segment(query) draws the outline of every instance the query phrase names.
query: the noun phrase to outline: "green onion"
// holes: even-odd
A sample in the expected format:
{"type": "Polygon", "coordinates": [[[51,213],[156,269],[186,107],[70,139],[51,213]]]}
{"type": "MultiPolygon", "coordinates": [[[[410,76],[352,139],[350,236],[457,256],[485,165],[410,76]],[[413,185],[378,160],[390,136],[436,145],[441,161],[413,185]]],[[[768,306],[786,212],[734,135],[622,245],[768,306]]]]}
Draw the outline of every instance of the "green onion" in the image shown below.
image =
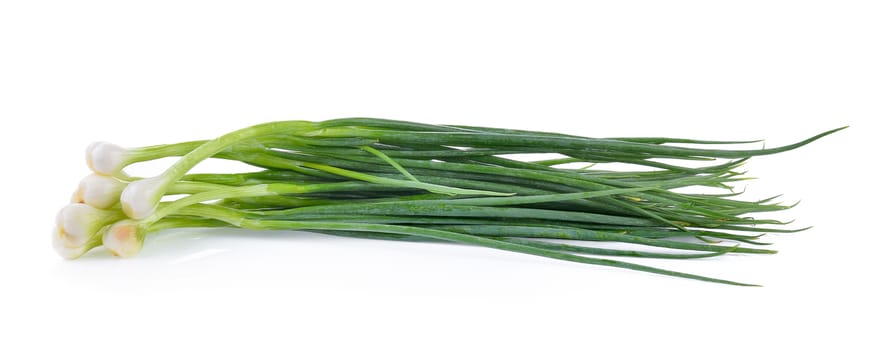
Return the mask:
{"type": "Polygon", "coordinates": [[[255,230],[295,230],[358,238],[461,243],[579,263],[630,269],[657,274],[734,285],[750,285],[600,257],[663,259],[705,259],[724,254],[774,254],[774,250],[758,248],[763,233],[800,231],[782,227],[788,223],[749,214],[782,211],[794,206],[775,202],[776,197],[755,201],[740,200],[732,185],[749,179],[738,169],[748,158],[791,151],[844,128],[834,129],[792,144],[775,148],[722,149],[721,145],[742,145],[758,141],[727,141],[656,137],[595,138],[543,132],[466,126],[444,126],[383,119],[355,118],[319,122],[287,121],[258,124],[211,139],[127,149],[104,141],[87,147],[87,165],[95,172],[82,180],[69,205],[60,211],[53,234],[53,245],[62,257],[74,259],[101,245],[121,258],[138,255],[148,234],[174,228],[197,227],[234,227],[255,230]],[[209,158],[225,159],[263,168],[251,173],[189,173],[195,166],[209,158]],[[124,171],[130,164],[177,156],[178,161],[158,176],[137,179],[124,171]],[[630,171],[608,170],[608,164],[631,164],[646,169],[630,171]],[[596,246],[605,242],[618,242],[637,248],[619,249],[596,246]],[[717,193],[689,193],[696,187],[712,187],[717,193]],[[519,160],[514,155],[538,155],[545,160],[519,160]],[[677,165],[678,160],[703,166],[677,165]],[[169,200],[167,195],[185,195],[169,200]]]}

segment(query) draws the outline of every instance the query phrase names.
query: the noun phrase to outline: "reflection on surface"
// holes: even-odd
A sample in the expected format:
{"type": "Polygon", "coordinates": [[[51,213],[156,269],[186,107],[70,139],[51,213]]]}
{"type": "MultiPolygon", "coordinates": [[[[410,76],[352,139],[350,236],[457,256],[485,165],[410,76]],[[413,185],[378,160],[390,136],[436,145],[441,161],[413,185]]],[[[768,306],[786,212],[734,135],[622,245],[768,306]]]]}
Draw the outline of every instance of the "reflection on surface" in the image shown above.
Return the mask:
{"type": "Polygon", "coordinates": [[[188,255],[187,255],[169,262],[169,264],[180,264],[205,258],[211,256],[226,252],[229,249],[208,249],[188,255]]]}
{"type": "MultiPolygon", "coordinates": [[[[313,233],[296,231],[256,231],[232,228],[181,228],[166,230],[151,234],[147,237],[142,251],[136,257],[120,260],[137,260],[154,259],[169,260],[170,263],[181,263],[248,247],[268,241],[274,244],[279,244],[283,241],[292,242],[311,240],[328,240],[337,238],[313,233]]],[[[77,260],[119,260],[101,247],[97,247],[77,260]]]]}

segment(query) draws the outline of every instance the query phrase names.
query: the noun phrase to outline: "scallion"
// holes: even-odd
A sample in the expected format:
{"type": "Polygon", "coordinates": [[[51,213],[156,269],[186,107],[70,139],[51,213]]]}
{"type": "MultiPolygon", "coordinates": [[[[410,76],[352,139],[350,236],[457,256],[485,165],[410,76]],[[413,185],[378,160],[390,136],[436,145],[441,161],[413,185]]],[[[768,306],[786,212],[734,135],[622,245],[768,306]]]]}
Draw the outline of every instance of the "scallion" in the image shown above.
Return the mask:
{"type": "Polygon", "coordinates": [[[147,234],[171,228],[194,227],[234,227],[255,230],[294,230],[363,238],[455,242],[581,263],[616,267],[678,277],[735,285],[748,284],[672,271],[594,256],[660,259],[700,259],[726,254],[770,254],[776,251],[756,247],[763,232],[794,232],[781,221],[747,215],[789,209],[772,198],[758,201],[738,200],[730,185],[748,179],[738,169],[747,158],[793,150],[844,128],[831,130],[793,144],[775,148],[721,149],[719,145],[746,144],[754,141],[721,141],[672,138],[594,138],[543,132],[463,126],[444,126],[383,119],[355,118],[319,122],[285,121],[255,125],[211,139],[129,149],[101,141],[87,147],[87,165],[95,172],[82,180],[69,205],[60,210],[53,233],[53,245],[64,258],[76,258],[101,245],[116,255],[126,257],[138,254],[147,234]],[[208,158],[228,159],[265,169],[255,173],[194,174],[189,171],[208,158]],[[140,179],[123,172],[128,165],[168,157],[180,158],[161,175],[140,179]],[[617,242],[665,251],[597,247],[599,242],[617,242]],[[610,170],[602,164],[632,164],[645,170],[623,171],[610,170]],[[724,191],[719,193],[688,193],[697,185],[724,191]],[[516,155],[548,155],[544,160],[523,160],[516,155]],[[704,163],[698,167],[677,164],[676,160],[704,163]],[[676,240],[683,237],[697,238],[696,242],[676,240]],[[167,195],[185,195],[172,201],[167,195]]]}

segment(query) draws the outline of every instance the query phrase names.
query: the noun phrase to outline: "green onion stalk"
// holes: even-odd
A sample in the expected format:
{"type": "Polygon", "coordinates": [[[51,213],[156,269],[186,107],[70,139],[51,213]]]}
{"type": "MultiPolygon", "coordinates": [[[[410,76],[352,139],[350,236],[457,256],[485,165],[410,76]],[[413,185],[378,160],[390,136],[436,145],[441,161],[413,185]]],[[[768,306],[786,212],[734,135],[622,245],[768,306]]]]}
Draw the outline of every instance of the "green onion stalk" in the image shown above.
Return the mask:
{"type": "Polygon", "coordinates": [[[674,259],[702,259],[727,254],[773,254],[759,239],[763,234],[801,231],[782,227],[789,223],[762,217],[766,213],[793,208],[775,201],[777,197],[754,201],[740,199],[732,184],[749,179],[738,169],[751,157],[769,155],[796,149],[844,128],[827,131],[793,144],[775,148],[722,149],[719,145],[741,145],[757,141],[724,141],[645,137],[595,138],[544,132],[464,126],[434,125],[374,118],[350,118],[318,122],[284,121],[251,126],[211,139],[129,149],[106,142],[91,143],[86,152],[87,166],[94,172],[81,181],[69,204],[58,213],[52,243],[59,254],[72,260],[102,245],[116,256],[129,257],[140,253],[147,235],[172,228],[203,227],[230,227],[254,230],[292,230],[358,238],[461,243],[579,263],[630,269],[657,274],[734,285],[749,284],[679,272],[613,259],[619,258],[674,259]],[[263,169],[246,173],[191,173],[192,168],[210,158],[227,159],[263,169]],[[131,164],[178,156],[178,160],[161,174],[143,179],[124,172],[131,164]],[[602,164],[632,164],[644,170],[618,171],[603,168],[602,164]],[[617,249],[598,246],[603,242],[620,242],[631,248],[617,249]],[[525,161],[515,155],[547,155],[548,159],[525,161]],[[708,193],[689,192],[699,186],[717,189],[708,193]],[[703,166],[677,165],[678,160],[703,166]]]}

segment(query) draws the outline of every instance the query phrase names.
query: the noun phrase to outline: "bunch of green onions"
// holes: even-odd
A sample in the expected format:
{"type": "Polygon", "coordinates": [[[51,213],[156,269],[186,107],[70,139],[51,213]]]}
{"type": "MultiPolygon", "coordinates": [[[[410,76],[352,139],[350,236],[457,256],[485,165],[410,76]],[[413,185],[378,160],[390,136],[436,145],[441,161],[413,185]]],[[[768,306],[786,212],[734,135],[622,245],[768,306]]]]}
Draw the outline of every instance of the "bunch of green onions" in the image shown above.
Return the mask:
{"type": "Polygon", "coordinates": [[[601,257],[676,259],[706,258],[724,254],[770,254],[776,251],[756,247],[763,233],[798,231],[779,227],[784,222],[747,215],[788,209],[771,198],[758,201],[739,200],[728,184],[746,179],[737,169],[748,157],[773,154],[795,149],[842,129],[828,131],[797,143],[777,148],[740,150],[716,149],[699,145],[749,143],[666,138],[593,138],[541,132],[464,126],[443,126],[382,119],[356,118],[317,122],[285,121],[261,124],[234,131],[215,139],[129,149],[100,141],[87,148],[87,163],[93,173],[82,180],[70,204],[59,212],[53,234],[54,247],[64,257],[74,259],[101,245],[121,258],[136,255],[142,248],[146,235],[167,229],[193,227],[233,227],[254,230],[290,230],[375,239],[456,242],[586,264],[602,265],[712,282],[740,285],[748,284],[668,270],[601,257]],[[226,159],[260,167],[262,171],[243,173],[189,173],[192,168],[208,158],[226,159]],[[162,174],[148,178],[134,178],[123,171],[128,165],[168,157],[180,158],[162,174]],[[645,170],[623,171],[601,169],[601,164],[632,164],[645,170]],[[620,242],[643,250],[596,247],[599,242],[620,242]],[[675,160],[707,162],[707,166],[693,167],[677,165],[675,160]],[[719,190],[693,194],[678,191],[702,186],[719,190]],[[548,155],[552,158],[528,160],[528,155],[548,155]]]}

